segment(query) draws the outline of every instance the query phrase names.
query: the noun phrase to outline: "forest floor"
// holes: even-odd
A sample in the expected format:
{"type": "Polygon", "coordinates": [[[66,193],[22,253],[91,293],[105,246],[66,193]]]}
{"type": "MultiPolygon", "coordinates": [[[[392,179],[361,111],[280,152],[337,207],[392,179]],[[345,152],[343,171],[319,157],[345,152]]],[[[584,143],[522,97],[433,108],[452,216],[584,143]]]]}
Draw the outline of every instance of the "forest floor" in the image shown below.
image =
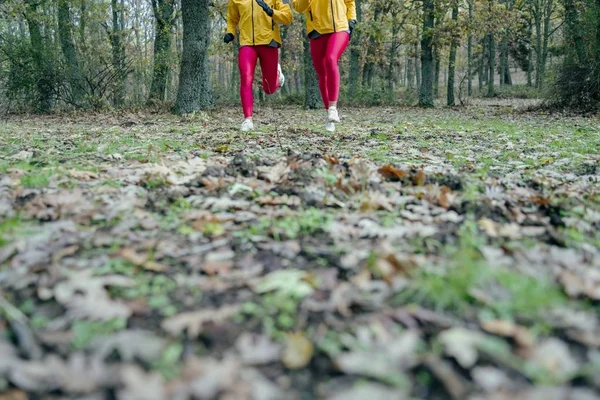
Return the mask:
{"type": "Polygon", "coordinates": [[[12,117],[0,123],[0,399],[274,399],[386,400],[391,399],[599,399],[600,379],[600,125],[599,119],[519,112],[508,104],[460,109],[343,109],[337,134],[326,134],[322,128],[322,112],[263,108],[256,115],[257,131],[241,134],[238,108],[184,118],[159,114],[69,115],[49,117],[12,117]]]}

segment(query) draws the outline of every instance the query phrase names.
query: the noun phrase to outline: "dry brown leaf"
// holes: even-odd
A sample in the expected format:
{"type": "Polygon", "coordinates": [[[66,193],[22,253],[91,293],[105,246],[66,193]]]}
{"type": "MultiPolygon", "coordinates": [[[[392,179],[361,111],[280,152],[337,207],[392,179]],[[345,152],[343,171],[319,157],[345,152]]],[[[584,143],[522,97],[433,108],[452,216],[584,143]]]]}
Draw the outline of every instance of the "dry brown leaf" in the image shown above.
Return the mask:
{"type": "Polygon", "coordinates": [[[2,393],[0,393],[0,400],[27,400],[30,398],[29,397],[26,392],[20,391],[22,390],[18,390],[14,389],[16,390],[10,390],[6,392],[2,393]]]}
{"type": "Polygon", "coordinates": [[[218,251],[209,252],[205,257],[200,269],[210,276],[218,274],[226,273],[231,270],[234,264],[234,260],[235,254],[231,248],[225,248],[218,251]]]}
{"type": "Polygon", "coordinates": [[[479,224],[480,229],[484,231],[488,236],[493,237],[498,237],[498,230],[497,223],[487,218],[484,218],[480,219],[478,224],[479,224]]]}
{"type": "Polygon", "coordinates": [[[357,384],[353,387],[331,395],[326,400],[400,400],[406,398],[406,393],[397,389],[392,389],[385,385],[377,383],[363,382],[364,383],[357,384]]]}
{"type": "Polygon", "coordinates": [[[581,276],[573,271],[563,270],[559,275],[559,281],[563,286],[567,294],[571,297],[575,298],[584,295],[595,300],[600,300],[600,274],[592,270],[585,276],[581,276]]]}
{"type": "Polygon", "coordinates": [[[167,398],[164,385],[164,380],[160,374],[156,372],[146,372],[138,366],[132,365],[127,365],[121,369],[121,378],[125,387],[119,393],[118,400],[161,400],[167,398]]]}
{"type": "Polygon", "coordinates": [[[240,355],[242,362],[247,365],[262,365],[271,363],[279,360],[280,359],[283,346],[278,343],[271,341],[267,336],[244,333],[238,339],[236,343],[236,348],[240,355]]]}
{"type": "Polygon", "coordinates": [[[572,378],[574,374],[578,371],[580,366],[572,354],[567,344],[559,339],[553,338],[549,338],[538,345],[534,350],[531,359],[533,362],[542,367],[552,375],[552,377],[560,381],[566,381],[572,378]]]}
{"type": "Polygon", "coordinates": [[[481,324],[483,329],[490,333],[513,338],[515,341],[523,351],[528,352],[533,347],[535,339],[529,330],[524,327],[518,325],[511,321],[503,320],[489,320],[491,321],[486,321],[481,324]]]}
{"type": "Polygon", "coordinates": [[[198,311],[182,313],[169,318],[163,321],[161,325],[163,329],[172,335],[178,335],[186,331],[190,337],[196,337],[203,331],[204,325],[208,323],[221,324],[236,314],[242,308],[238,305],[227,305],[217,309],[206,309],[198,311]]]}
{"type": "Polygon", "coordinates": [[[309,340],[303,332],[295,332],[287,336],[284,350],[282,354],[282,361],[285,366],[290,369],[300,369],[306,367],[312,359],[314,351],[314,344],[309,340]]]}
{"type": "Polygon", "coordinates": [[[54,296],[57,301],[62,304],[68,309],[70,318],[88,318],[94,320],[109,320],[115,318],[126,318],[131,315],[131,311],[123,302],[111,300],[104,287],[128,287],[133,285],[133,281],[129,278],[120,275],[104,276],[93,276],[93,270],[84,270],[71,273],[68,280],[58,283],[54,288],[54,296]]]}
{"type": "Polygon", "coordinates": [[[74,170],[70,170],[72,171],[69,171],[70,176],[76,179],[83,181],[89,181],[93,180],[98,179],[99,175],[98,174],[91,171],[74,170]]]}
{"type": "Polygon", "coordinates": [[[426,180],[426,173],[422,170],[418,170],[412,179],[414,185],[417,186],[422,186],[425,184],[426,180]]]}
{"type": "Polygon", "coordinates": [[[286,195],[274,197],[269,195],[270,196],[264,196],[260,197],[256,200],[258,204],[265,205],[286,205],[296,207],[301,204],[301,199],[296,196],[290,196],[286,195]]]}
{"type": "Polygon", "coordinates": [[[119,251],[118,255],[127,261],[137,266],[153,272],[165,272],[168,268],[164,265],[148,259],[148,255],[144,253],[137,253],[135,249],[129,248],[124,248],[119,251]]]}
{"type": "Polygon", "coordinates": [[[467,384],[464,379],[454,368],[452,364],[435,356],[430,355],[425,358],[425,364],[428,368],[443,384],[447,391],[453,399],[461,400],[464,399],[468,391],[467,384]]]}
{"type": "Polygon", "coordinates": [[[69,256],[76,254],[79,249],[79,246],[75,245],[63,248],[52,254],[52,263],[55,265],[62,259],[69,256]]]}
{"type": "Polygon", "coordinates": [[[398,170],[394,167],[391,165],[386,165],[378,169],[378,172],[386,179],[392,181],[399,181],[403,179],[404,178],[408,177],[408,172],[403,170],[398,170]]]}
{"type": "Polygon", "coordinates": [[[275,184],[280,183],[286,179],[289,172],[290,172],[290,168],[288,164],[283,162],[281,162],[272,167],[264,166],[259,168],[258,166],[259,176],[269,182],[275,184]]]}

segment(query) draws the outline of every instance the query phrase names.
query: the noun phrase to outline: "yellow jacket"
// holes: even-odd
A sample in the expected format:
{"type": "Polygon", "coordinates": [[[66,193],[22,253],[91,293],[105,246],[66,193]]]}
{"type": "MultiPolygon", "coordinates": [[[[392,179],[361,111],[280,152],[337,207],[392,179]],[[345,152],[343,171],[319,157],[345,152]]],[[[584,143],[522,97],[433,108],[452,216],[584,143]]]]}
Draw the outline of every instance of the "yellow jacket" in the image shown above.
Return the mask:
{"type": "Polygon", "coordinates": [[[269,17],[265,11],[257,4],[255,0],[229,0],[227,22],[227,32],[236,35],[236,28],[239,28],[239,40],[241,46],[256,45],[270,45],[274,39],[280,46],[282,42],[278,23],[285,24],[291,23],[292,19],[292,12],[290,6],[286,4],[281,0],[264,0],[273,10],[273,17],[269,17]]]}
{"type": "Polygon", "coordinates": [[[342,31],[349,31],[349,20],[356,20],[356,11],[355,0],[293,0],[293,6],[296,11],[300,13],[306,13],[307,34],[316,31],[321,34],[325,34],[342,31]]]}

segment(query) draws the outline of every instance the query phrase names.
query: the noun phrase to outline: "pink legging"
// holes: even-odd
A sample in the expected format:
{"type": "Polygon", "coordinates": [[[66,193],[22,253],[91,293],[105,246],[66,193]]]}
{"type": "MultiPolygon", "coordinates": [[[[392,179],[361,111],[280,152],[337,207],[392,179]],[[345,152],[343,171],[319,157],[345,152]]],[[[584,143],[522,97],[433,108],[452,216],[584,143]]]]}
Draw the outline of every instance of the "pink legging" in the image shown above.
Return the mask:
{"type": "Polygon", "coordinates": [[[278,56],[279,58],[278,48],[263,45],[257,46],[244,46],[240,48],[238,63],[241,77],[240,93],[244,115],[247,118],[252,117],[253,113],[253,105],[254,97],[252,88],[257,60],[260,60],[262,75],[262,83],[263,89],[267,94],[271,94],[275,93],[279,86],[278,69],[278,56]]]}
{"type": "Polygon", "coordinates": [[[348,45],[350,36],[348,32],[338,32],[330,34],[326,34],[310,41],[310,45],[313,64],[318,76],[319,82],[319,87],[325,108],[328,109],[330,102],[337,102],[339,96],[340,84],[340,75],[338,63],[344,51],[348,45]]]}

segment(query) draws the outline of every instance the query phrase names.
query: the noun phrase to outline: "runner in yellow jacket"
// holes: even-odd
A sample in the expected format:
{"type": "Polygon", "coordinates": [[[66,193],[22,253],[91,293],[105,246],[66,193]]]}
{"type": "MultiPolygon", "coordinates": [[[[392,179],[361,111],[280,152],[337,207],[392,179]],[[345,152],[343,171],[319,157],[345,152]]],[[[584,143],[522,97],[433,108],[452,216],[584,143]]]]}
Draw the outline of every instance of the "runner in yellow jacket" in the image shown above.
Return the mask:
{"type": "Polygon", "coordinates": [[[331,132],[335,131],[335,122],[341,122],[336,105],[339,97],[340,77],[338,62],[347,46],[356,23],[356,6],[354,0],[293,0],[293,6],[296,11],[306,14],[306,24],[310,43],[312,60],[319,79],[319,86],[324,105],[327,111],[327,120],[326,129],[331,132]]]}
{"type": "Polygon", "coordinates": [[[225,44],[233,41],[239,27],[239,35],[240,49],[238,62],[241,78],[240,93],[245,119],[241,127],[241,131],[248,131],[253,129],[253,94],[252,87],[257,60],[260,60],[262,75],[263,75],[262,84],[264,91],[268,94],[273,94],[279,87],[283,86],[285,80],[278,61],[279,55],[278,49],[282,43],[279,24],[289,24],[292,20],[292,11],[286,0],[229,0],[227,20],[227,32],[224,38],[225,44]]]}

